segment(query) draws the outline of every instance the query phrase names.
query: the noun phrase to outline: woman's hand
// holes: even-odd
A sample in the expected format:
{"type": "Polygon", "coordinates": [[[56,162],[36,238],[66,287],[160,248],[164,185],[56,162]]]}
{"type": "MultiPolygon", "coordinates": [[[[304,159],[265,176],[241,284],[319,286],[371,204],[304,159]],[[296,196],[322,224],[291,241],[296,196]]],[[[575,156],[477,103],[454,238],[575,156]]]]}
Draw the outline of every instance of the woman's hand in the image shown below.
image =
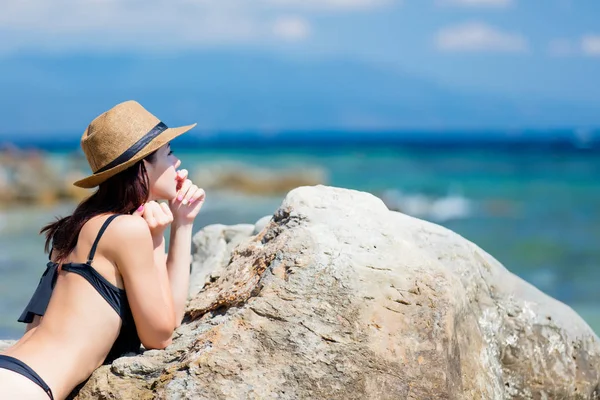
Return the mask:
{"type": "Polygon", "coordinates": [[[155,201],[151,201],[144,204],[133,213],[133,215],[137,215],[143,217],[146,221],[150,229],[153,240],[156,244],[162,242],[166,228],[172,223],[174,218],[169,206],[165,203],[159,203],[155,201]]]}
{"type": "Polygon", "coordinates": [[[193,184],[191,180],[187,179],[188,173],[186,169],[178,171],[177,182],[177,197],[169,202],[169,207],[173,216],[173,221],[177,224],[189,224],[193,222],[203,205],[205,198],[205,194],[204,190],[193,184]]]}

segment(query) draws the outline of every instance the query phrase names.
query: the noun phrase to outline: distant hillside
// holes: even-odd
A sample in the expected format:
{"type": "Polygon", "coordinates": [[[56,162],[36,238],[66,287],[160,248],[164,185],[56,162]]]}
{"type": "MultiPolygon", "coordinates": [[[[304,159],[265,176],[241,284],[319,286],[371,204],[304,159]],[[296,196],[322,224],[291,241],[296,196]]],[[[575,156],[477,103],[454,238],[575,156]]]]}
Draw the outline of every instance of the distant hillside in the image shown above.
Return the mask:
{"type": "Polygon", "coordinates": [[[128,99],[136,99],[171,125],[199,122],[199,130],[260,130],[265,131],[331,129],[338,130],[474,129],[561,128],[600,126],[600,113],[589,107],[550,101],[531,101],[527,99],[512,99],[486,94],[458,91],[421,78],[348,60],[313,61],[289,60],[267,56],[228,54],[221,52],[204,52],[169,58],[157,58],[133,56],[34,56],[4,59],[0,64],[0,117],[0,138],[15,132],[25,134],[61,132],[78,137],[89,121],[99,113],[116,103],[128,99]]]}

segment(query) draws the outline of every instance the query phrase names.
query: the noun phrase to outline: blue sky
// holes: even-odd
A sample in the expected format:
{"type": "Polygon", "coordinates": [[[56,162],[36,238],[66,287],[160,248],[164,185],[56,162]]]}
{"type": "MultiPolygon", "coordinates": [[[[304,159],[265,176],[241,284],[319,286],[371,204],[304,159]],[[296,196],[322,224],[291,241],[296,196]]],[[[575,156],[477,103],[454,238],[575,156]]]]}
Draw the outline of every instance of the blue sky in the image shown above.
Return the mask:
{"type": "MultiPolygon", "coordinates": [[[[82,131],[81,126],[113,103],[131,98],[142,99],[177,122],[186,119],[198,120],[206,129],[301,128],[412,128],[469,127],[471,105],[481,101],[491,108],[516,109],[517,113],[481,114],[475,126],[505,127],[564,127],[587,128],[600,126],[600,77],[600,2],[596,0],[146,0],[44,0],[0,1],[0,91],[5,99],[0,102],[1,134],[16,131],[27,133],[60,130],[82,131]],[[305,66],[314,72],[315,80],[308,79],[305,88],[316,93],[339,73],[331,68],[334,61],[342,73],[346,61],[352,74],[328,101],[338,104],[334,108],[320,107],[318,98],[305,97],[305,119],[301,124],[296,114],[284,117],[277,104],[290,102],[296,107],[304,107],[294,99],[301,98],[302,86],[287,85],[305,66]],[[270,70],[286,90],[271,90],[224,75],[221,86],[214,86],[209,78],[203,77],[205,65],[213,74],[231,70],[231,65],[246,63],[250,57],[253,67],[268,77],[270,70]],[[411,100],[388,93],[379,98],[369,92],[369,81],[376,88],[394,87],[395,94],[405,87],[397,82],[425,82],[420,90],[430,92],[430,99],[420,107],[426,117],[396,118],[411,100]],[[188,95],[186,112],[162,102],[147,88],[155,84],[167,93],[170,87],[186,88],[186,81],[203,100],[188,95]],[[247,91],[257,93],[258,112],[246,115],[242,107],[234,108],[219,96],[221,90],[239,98],[247,91]],[[454,103],[454,93],[465,107],[456,109],[457,117],[440,114],[435,98],[454,103]],[[356,98],[370,98],[370,103],[358,100],[345,106],[344,90],[354,91],[356,98]],[[169,71],[183,67],[177,63],[186,63],[180,82],[169,71]],[[148,70],[148,62],[165,64],[160,72],[148,70]],[[129,77],[120,76],[122,69],[129,68],[129,77]],[[365,114],[364,118],[347,117],[352,113],[365,114]],[[229,81],[236,81],[236,88],[227,87],[229,81]],[[362,92],[351,86],[354,81],[362,92]],[[95,95],[100,86],[103,95],[95,95]]],[[[246,81],[257,81],[256,74],[248,73],[246,81]]]]}

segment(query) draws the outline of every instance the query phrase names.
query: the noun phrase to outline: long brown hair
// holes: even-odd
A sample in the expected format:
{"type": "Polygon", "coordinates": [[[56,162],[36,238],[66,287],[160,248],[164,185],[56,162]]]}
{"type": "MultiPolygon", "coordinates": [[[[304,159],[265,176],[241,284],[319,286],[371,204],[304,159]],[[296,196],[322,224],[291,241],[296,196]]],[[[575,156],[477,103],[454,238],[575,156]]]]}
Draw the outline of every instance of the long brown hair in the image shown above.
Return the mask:
{"type": "MultiPolygon", "coordinates": [[[[95,216],[107,213],[124,214],[130,214],[140,206],[148,201],[150,193],[150,183],[143,159],[129,168],[119,173],[100,184],[98,190],[79,204],[74,211],[72,215],[61,218],[57,217],[55,221],[45,226],[40,230],[40,234],[45,233],[45,252],[54,250],[58,260],[64,260],[74,249],[77,243],[79,234],[84,224],[95,216]]],[[[149,162],[155,162],[156,151],[144,158],[149,162]]]]}

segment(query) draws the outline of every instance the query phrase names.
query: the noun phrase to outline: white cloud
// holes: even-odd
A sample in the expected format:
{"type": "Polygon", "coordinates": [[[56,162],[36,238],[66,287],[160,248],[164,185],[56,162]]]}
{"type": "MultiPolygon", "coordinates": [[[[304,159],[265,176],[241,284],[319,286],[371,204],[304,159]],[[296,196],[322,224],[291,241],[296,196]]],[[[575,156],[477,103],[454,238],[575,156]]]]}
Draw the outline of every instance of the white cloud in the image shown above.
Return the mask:
{"type": "Polygon", "coordinates": [[[596,34],[590,34],[584,36],[577,40],[563,39],[565,38],[552,40],[549,44],[549,53],[554,56],[560,56],[564,57],[569,56],[578,56],[585,55],[595,57],[600,56],[600,35],[596,34]]]}
{"type": "Polygon", "coordinates": [[[398,3],[402,0],[51,0],[0,0],[0,52],[15,51],[22,49],[66,50],[73,49],[109,50],[120,49],[178,49],[198,46],[294,39],[301,40],[309,37],[312,30],[308,18],[315,12],[359,12],[393,3],[398,3]],[[291,13],[300,17],[284,17],[291,13]]]}
{"type": "Polygon", "coordinates": [[[51,2],[43,0],[21,0],[5,2],[0,18],[0,30],[7,32],[25,46],[45,48],[89,46],[99,47],[164,46],[169,45],[180,46],[207,43],[251,40],[264,34],[267,29],[267,24],[252,13],[237,7],[240,3],[236,0],[221,0],[215,5],[207,1],[176,0],[178,1],[154,0],[145,2],[137,0],[55,0],[51,2]]]}
{"type": "Polygon", "coordinates": [[[442,5],[454,6],[471,7],[487,7],[504,8],[512,5],[515,2],[512,0],[437,0],[437,4],[442,5]]]}
{"type": "Polygon", "coordinates": [[[392,3],[398,3],[400,0],[262,0],[265,2],[272,5],[284,6],[305,9],[309,9],[316,10],[320,9],[329,10],[350,10],[376,8],[392,3]]]}
{"type": "Polygon", "coordinates": [[[587,35],[582,38],[581,45],[583,53],[590,56],[600,56],[600,35],[587,35]]]}
{"type": "Polygon", "coordinates": [[[306,38],[310,35],[311,31],[311,27],[309,23],[305,20],[299,17],[279,17],[275,22],[273,26],[273,30],[275,35],[285,39],[292,40],[301,40],[306,38]]]}
{"type": "Polygon", "coordinates": [[[522,52],[527,51],[528,47],[526,39],[520,35],[501,31],[484,23],[478,22],[472,22],[443,29],[436,35],[436,45],[441,50],[451,52],[522,52]]]}

